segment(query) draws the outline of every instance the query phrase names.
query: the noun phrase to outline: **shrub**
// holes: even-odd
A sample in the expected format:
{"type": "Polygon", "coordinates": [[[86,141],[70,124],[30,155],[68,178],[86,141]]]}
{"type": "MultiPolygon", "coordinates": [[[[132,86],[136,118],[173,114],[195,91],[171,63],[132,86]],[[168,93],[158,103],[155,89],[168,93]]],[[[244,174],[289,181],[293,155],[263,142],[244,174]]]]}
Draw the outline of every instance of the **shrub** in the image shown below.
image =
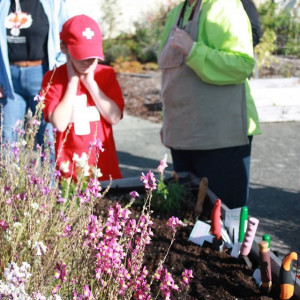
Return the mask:
{"type": "Polygon", "coordinates": [[[259,10],[258,8],[259,13],[262,32],[274,32],[276,37],[275,41],[272,39],[267,42],[275,43],[273,54],[279,55],[290,56],[295,56],[299,57],[300,53],[299,49],[300,45],[299,35],[300,31],[300,19],[298,13],[300,6],[299,4],[291,9],[287,8],[283,9],[278,9],[278,4],[270,0],[260,5],[259,10]]]}
{"type": "Polygon", "coordinates": [[[150,14],[144,18],[142,22],[136,22],[134,25],[135,29],[133,33],[128,34],[122,33],[117,37],[113,39],[108,39],[103,41],[103,46],[106,58],[106,63],[110,64],[115,61],[121,56],[127,61],[136,60],[142,63],[153,62],[157,62],[157,56],[156,52],[159,44],[159,40],[163,30],[167,15],[172,7],[180,1],[178,0],[171,0],[166,4],[162,4],[158,11],[150,14]]]}

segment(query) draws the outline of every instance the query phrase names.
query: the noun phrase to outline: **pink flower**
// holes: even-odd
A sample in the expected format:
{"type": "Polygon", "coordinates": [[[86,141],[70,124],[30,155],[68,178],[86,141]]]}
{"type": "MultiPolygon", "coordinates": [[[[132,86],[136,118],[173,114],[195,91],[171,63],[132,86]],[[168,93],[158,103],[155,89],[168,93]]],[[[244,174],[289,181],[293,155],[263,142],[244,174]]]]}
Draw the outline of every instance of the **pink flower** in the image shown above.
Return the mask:
{"type": "Polygon", "coordinates": [[[0,220],[0,226],[2,230],[6,232],[9,227],[5,220],[0,220]]]}
{"type": "Polygon", "coordinates": [[[163,174],[165,169],[168,165],[167,164],[167,154],[165,154],[164,158],[161,160],[159,166],[158,165],[157,169],[162,176],[163,174]]]}
{"type": "Polygon", "coordinates": [[[135,199],[136,198],[140,196],[137,191],[133,191],[129,193],[130,197],[135,199]]]}
{"type": "Polygon", "coordinates": [[[187,285],[185,286],[189,285],[190,281],[191,278],[195,278],[193,276],[193,271],[191,270],[186,270],[188,269],[184,270],[184,272],[182,272],[182,279],[181,284],[183,285],[187,285]]]}
{"type": "Polygon", "coordinates": [[[167,226],[171,227],[173,230],[174,231],[178,230],[177,229],[177,226],[181,226],[185,224],[184,223],[176,217],[172,216],[172,217],[168,219],[167,224],[167,226]]]}
{"type": "Polygon", "coordinates": [[[160,281],[161,281],[160,285],[160,289],[165,298],[166,299],[170,299],[171,291],[174,290],[178,290],[179,288],[177,284],[175,282],[171,274],[172,273],[169,273],[167,269],[163,269],[163,267],[160,271],[160,281]]]}
{"type": "Polygon", "coordinates": [[[41,102],[43,102],[45,98],[44,99],[44,95],[37,95],[34,97],[34,101],[41,102]]]}
{"type": "Polygon", "coordinates": [[[72,230],[70,225],[66,225],[63,231],[62,237],[68,237],[72,235],[72,230]]]}
{"type": "Polygon", "coordinates": [[[103,152],[104,151],[103,144],[100,139],[95,139],[94,141],[90,142],[89,147],[89,149],[94,148],[95,150],[103,152]]]}
{"type": "Polygon", "coordinates": [[[67,272],[66,268],[67,264],[62,261],[61,261],[57,263],[56,262],[55,271],[55,277],[56,279],[60,279],[63,283],[64,282],[68,279],[66,278],[67,272]]]}
{"type": "Polygon", "coordinates": [[[41,122],[39,120],[35,119],[32,120],[32,125],[35,126],[39,126],[41,122]]]}
{"type": "Polygon", "coordinates": [[[88,285],[85,285],[84,288],[83,296],[88,299],[94,299],[93,295],[92,294],[91,290],[90,290],[88,285]]]}
{"type": "Polygon", "coordinates": [[[57,286],[52,289],[52,294],[57,294],[59,291],[59,287],[60,289],[59,285],[55,285],[57,286]]]}
{"type": "Polygon", "coordinates": [[[139,180],[143,181],[144,184],[146,189],[151,190],[155,190],[157,185],[156,184],[156,180],[154,176],[154,175],[150,169],[147,174],[142,173],[141,179],[139,180]]]}

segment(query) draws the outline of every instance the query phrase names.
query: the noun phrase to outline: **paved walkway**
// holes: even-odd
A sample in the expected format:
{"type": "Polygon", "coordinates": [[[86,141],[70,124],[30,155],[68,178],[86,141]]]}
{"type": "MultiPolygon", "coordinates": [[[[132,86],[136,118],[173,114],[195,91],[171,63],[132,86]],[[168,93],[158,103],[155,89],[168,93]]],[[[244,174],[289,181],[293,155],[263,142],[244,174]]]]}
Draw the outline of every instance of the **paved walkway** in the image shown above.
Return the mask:
{"type": "MultiPolygon", "coordinates": [[[[259,237],[266,233],[270,234],[272,239],[272,251],[276,250],[282,255],[294,250],[300,255],[300,121],[291,122],[266,122],[261,124],[263,134],[254,138],[251,167],[251,184],[249,204],[249,214],[260,219],[257,236],[259,237]]],[[[124,177],[139,177],[142,172],[146,172],[150,169],[155,170],[163,156],[168,152],[168,170],[172,171],[172,164],[169,150],[162,145],[160,141],[159,132],[161,125],[126,115],[123,120],[113,128],[120,164],[124,177]]],[[[277,98],[276,89],[273,89],[273,99],[277,98]]],[[[256,95],[260,93],[256,89],[256,95]]],[[[300,96],[298,100],[300,106],[300,96]]]]}

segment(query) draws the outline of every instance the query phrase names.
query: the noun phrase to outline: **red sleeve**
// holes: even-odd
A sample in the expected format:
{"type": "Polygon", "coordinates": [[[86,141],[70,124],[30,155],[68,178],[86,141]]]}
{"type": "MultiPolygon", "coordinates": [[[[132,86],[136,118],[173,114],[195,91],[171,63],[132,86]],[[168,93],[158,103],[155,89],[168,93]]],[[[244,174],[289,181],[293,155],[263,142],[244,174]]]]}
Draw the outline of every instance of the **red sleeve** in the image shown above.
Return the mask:
{"type": "Polygon", "coordinates": [[[102,91],[111,99],[117,104],[123,114],[124,106],[124,101],[121,89],[116,77],[115,71],[110,67],[105,66],[101,66],[101,70],[95,74],[95,79],[97,82],[102,91]]]}

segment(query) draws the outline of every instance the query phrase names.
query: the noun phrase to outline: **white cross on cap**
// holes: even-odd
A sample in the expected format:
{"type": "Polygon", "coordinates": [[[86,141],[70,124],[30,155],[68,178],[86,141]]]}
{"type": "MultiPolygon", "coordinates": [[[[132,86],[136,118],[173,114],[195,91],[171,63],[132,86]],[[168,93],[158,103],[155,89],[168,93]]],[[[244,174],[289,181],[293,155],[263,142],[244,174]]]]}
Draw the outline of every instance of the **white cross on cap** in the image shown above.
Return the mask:
{"type": "Polygon", "coordinates": [[[92,29],[88,27],[88,28],[85,29],[82,33],[82,35],[88,39],[92,39],[92,38],[95,34],[94,35],[94,31],[90,30],[92,29]]]}

